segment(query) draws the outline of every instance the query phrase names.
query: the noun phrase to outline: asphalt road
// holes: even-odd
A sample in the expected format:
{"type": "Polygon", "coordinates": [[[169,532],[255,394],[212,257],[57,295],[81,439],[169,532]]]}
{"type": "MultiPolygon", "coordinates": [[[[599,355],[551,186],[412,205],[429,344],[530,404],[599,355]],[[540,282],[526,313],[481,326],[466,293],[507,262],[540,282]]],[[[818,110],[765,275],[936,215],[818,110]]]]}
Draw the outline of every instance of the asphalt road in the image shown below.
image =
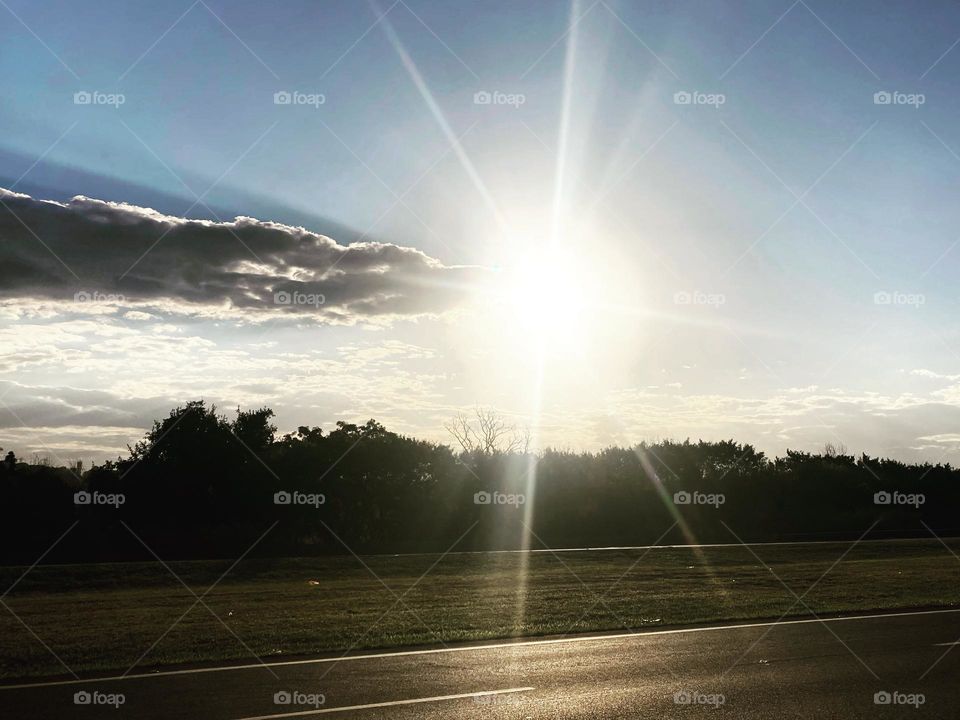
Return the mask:
{"type": "Polygon", "coordinates": [[[591,636],[356,655],[218,668],[197,668],[121,678],[0,687],[0,715],[4,720],[60,718],[243,720],[290,717],[423,718],[685,718],[700,717],[838,719],[875,718],[960,718],[960,644],[960,610],[817,620],[704,627],[625,635],[591,636]],[[91,704],[75,704],[75,693],[89,693],[91,704]],[[875,704],[875,693],[888,693],[890,704],[875,704]]]}

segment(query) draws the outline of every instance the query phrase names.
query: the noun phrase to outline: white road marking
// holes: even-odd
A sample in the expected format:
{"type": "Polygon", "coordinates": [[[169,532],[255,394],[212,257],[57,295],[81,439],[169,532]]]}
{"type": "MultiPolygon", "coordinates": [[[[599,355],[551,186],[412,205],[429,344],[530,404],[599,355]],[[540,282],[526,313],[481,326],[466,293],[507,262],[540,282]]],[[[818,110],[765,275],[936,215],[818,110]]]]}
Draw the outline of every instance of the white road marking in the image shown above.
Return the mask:
{"type": "Polygon", "coordinates": [[[100,677],[8,685],[0,685],[0,691],[5,690],[99,683],[138,679],[252,669],[261,669],[265,666],[276,667],[331,663],[460,652],[472,652],[532,646],[633,639],[655,636],[807,624],[852,621],[960,613],[960,608],[950,609],[880,613],[868,615],[853,615],[828,618],[816,618],[732,624],[599,635],[566,637],[550,639],[518,641],[479,645],[473,645],[349,655],[308,659],[172,670],[107,677],[100,677]]]}
{"type": "Polygon", "coordinates": [[[347,706],[318,709],[241,718],[240,720],[272,720],[281,718],[297,717],[376,708],[438,702],[460,699],[481,697],[530,691],[534,687],[521,687],[500,690],[496,690],[420,698],[347,706]]]}
{"type": "Polygon", "coordinates": [[[941,647],[950,646],[955,646],[960,645],[960,641],[955,641],[951,642],[943,643],[937,643],[933,645],[935,646],[941,647]]]}
{"type": "MultiPolygon", "coordinates": [[[[851,540],[841,540],[778,541],[735,543],[681,544],[660,545],[577,547],[527,549],[452,551],[446,556],[470,555],[568,553],[649,550],[675,550],[710,548],[739,548],[745,545],[751,547],[782,546],[849,545],[851,540]]],[[[919,542],[933,545],[937,544],[937,540],[927,537],[915,538],[880,538],[861,540],[860,545],[871,543],[914,543],[919,542]]],[[[382,553],[370,555],[376,557],[405,557],[434,556],[438,553],[420,552],[422,553],[382,553]]],[[[951,536],[943,539],[952,541],[959,539],[951,536]]]]}

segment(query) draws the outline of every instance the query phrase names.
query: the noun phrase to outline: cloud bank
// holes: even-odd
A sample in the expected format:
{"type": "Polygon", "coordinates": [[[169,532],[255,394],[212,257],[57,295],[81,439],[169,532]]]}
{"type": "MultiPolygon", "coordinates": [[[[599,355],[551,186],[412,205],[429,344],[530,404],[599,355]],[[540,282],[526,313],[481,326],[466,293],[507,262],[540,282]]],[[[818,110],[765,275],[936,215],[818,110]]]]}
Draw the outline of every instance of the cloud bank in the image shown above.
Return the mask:
{"type": "Polygon", "coordinates": [[[477,267],[447,266],[416,249],[385,243],[365,242],[342,245],[328,237],[300,228],[241,216],[228,223],[188,219],[161,214],[152,209],[78,196],[66,203],[36,199],[0,188],[0,297],[67,302],[83,301],[161,308],[181,313],[234,311],[253,317],[295,313],[327,322],[349,322],[442,313],[458,305],[481,272],[477,267]]]}

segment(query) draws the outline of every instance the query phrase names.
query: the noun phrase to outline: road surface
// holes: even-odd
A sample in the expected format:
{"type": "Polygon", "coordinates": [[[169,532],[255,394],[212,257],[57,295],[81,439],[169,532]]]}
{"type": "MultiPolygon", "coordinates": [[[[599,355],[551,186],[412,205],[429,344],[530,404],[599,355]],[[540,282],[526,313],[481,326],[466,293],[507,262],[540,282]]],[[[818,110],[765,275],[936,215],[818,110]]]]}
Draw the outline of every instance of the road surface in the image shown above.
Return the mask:
{"type": "Polygon", "coordinates": [[[429,719],[450,718],[530,718],[651,719],[708,717],[847,720],[859,718],[960,718],[960,610],[878,614],[855,617],[673,629],[636,634],[600,635],[324,657],[273,663],[191,668],[128,677],[46,682],[0,688],[0,715],[4,720],[60,718],[243,720],[301,717],[429,719]]]}

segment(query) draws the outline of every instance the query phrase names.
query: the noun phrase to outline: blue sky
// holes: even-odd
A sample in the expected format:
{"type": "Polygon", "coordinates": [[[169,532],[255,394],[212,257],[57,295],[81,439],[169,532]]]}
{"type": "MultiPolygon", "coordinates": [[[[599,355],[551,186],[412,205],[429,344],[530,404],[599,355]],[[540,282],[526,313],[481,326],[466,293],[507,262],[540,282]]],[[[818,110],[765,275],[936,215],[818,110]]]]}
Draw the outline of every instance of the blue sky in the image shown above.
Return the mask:
{"type": "MultiPolygon", "coordinates": [[[[389,318],[349,315],[273,320],[158,306],[158,298],[88,311],[22,290],[8,294],[3,319],[9,354],[4,381],[16,403],[4,424],[31,451],[104,456],[140,432],[149,415],[200,393],[227,405],[270,403],[284,427],[374,415],[401,430],[443,439],[442,421],[464,406],[489,405],[538,428],[542,443],[587,447],[665,436],[738,437],[771,452],[841,441],[856,450],[931,459],[955,457],[960,343],[956,327],[957,207],[951,192],[960,174],[960,135],[957,131],[960,9],[949,3],[704,2],[319,2],[77,3],[4,1],[0,9],[0,186],[41,199],[65,201],[75,195],[152,208],[165,215],[227,221],[240,214],[316,231],[341,244],[375,241],[420,250],[447,268],[475,266],[483,279],[463,289],[464,303],[395,311],[389,318]],[[74,104],[79,91],[123,95],[121,106],[74,104]],[[275,105],[280,90],[324,96],[317,105],[275,105]],[[106,367],[138,368],[146,346],[157,363],[123,377],[106,367]],[[523,99],[514,103],[476,104],[478,91],[523,99]],[[677,92],[723,101],[678,105],[677,92]],[[109,335],[117,345],[109,359],[95,349],[109,335]],[[197,374],[175,369],[184,350],[197,374]],[[892,104],[876,104],[875,93],[892,93],[892,104]],[[88,406],[75,393],[101,393],[88,406]]],[[[183,300],[181,290],[168,289],[165,301],[183,300]]]]}

